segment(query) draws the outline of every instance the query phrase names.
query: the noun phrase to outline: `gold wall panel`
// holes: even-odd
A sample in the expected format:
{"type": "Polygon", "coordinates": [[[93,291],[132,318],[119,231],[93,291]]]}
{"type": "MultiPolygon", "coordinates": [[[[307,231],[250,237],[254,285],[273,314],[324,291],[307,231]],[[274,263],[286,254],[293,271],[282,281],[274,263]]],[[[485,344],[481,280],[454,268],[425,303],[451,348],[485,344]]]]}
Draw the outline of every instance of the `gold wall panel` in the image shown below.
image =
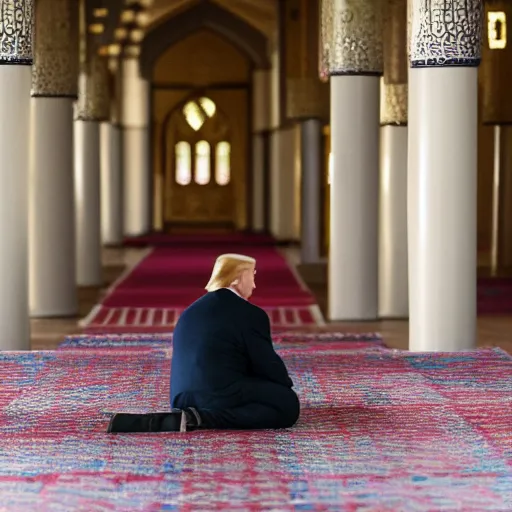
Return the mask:
{"type": "Polygon", "coordinates": [[[328,83],[322,83],[317,76],[310,78],[288,79],[287,84],[286,99],[287,117],[294,119],[318,118],[325,119],[329,119],[330,100],[329,96],[330,90],[328,83]]]}
{"type": "Polygon", "coordinates": [[[512,87],[512,45],[510,27],[512,23],[512,4],[507,0],[493,0],[485,3],[485,10],[483,27],[482,58],[479,71],[482,99],[482,121],[487,124],[495,124],[512,123],[512,101],[510,94],[512,87]],[[506,17],[507,29],[503,34],[509,39],[504,49],[490,49],[489,44],[489,27],[488,17],[490,12],[504,12],[506,17]]]}
{"type": "Polygon", "coordinates": [[[197,86],[203,86],[207,84],[237,82],[249,82],[251,78],[251,67],[249,61],[239,50],[219,36],[209,31],[205,30],[198,32],[183,40],[166,50],[157,61],[153,73],[153,81],[154,85],[176,83],[189,84],[197,86]]]}

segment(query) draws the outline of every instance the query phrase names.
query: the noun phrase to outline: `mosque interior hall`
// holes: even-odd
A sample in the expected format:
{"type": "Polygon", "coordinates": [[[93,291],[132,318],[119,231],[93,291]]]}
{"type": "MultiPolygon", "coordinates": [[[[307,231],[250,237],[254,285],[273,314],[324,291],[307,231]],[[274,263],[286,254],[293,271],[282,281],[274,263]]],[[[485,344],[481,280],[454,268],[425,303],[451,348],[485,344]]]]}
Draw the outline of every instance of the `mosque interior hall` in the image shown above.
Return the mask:
{"type": "Polygon", "coordinates": [[[13,0],[0,2],[0,377],[0,511],[9,511],[319,511],[512,511],[512,101],[509,93],[512,87],[512,3],[505,0],[13,0]],[[274,349],[286,366],[302,411],[292,428],[255,430],[198,429],[185,432],[107,433],[111,414],[169,412],[173,332],[183,311],[203,295],[217,257],[222,254],[246,255],[256,259],[255,291],[249,300],[268,314],[274,349]]]}

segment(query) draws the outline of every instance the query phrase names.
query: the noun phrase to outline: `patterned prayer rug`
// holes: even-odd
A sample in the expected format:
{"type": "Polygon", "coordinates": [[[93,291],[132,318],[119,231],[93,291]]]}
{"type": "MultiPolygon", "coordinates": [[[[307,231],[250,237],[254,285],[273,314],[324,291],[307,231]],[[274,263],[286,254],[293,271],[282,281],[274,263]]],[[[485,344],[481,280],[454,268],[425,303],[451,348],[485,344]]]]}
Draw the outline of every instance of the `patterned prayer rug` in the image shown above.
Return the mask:
{"type": "Polygon", "coordinates": [[[2,510],[13,512],[32,510],[121,510],[125,511],[202,510],[368,510],[377,511],[512,510],[512,358],[498,348],[461,353],[416,354],[389,350],[349,351],[344,342],[331,342],[322,350],[310,350],[308,345],[279,350],[290,371],[302,404],[302,415],[295,428],[278,431],[242,432],[210,431],[176,434],[111,436],[104,433],[110,411],[154,411],[168,408],[169,362],[162,351],[127,352],[122,349],[0,353],[0,493],[2,510]]]}
{"type": "MultiPolygon", "coordinates": [[[[126,349],[151,348],[159,348],[170,349],[172,341],[172,334],[107,334],[97,335],[79,334],[66,337],[64,341],[59,345],[58,349],[101,348],[122,348],[126,349]]],[[[325,343],[336,342],[347,342],[346,348],[352,350],[376,347],[384,345],[381,335],[377,333],[346,333],[338,332],[316,333],[285,332],[273,335],[274,348],[289,348],[296,345],[304,349],[306,343],[314,347],[319,347],[325,343]]]]}

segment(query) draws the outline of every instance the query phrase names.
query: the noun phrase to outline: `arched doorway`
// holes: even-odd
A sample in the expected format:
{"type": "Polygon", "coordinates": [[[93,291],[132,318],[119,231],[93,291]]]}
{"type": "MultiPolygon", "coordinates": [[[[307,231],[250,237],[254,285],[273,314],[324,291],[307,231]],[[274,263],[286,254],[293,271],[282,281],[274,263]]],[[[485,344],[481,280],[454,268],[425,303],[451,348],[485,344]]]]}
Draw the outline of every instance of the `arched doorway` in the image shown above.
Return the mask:
{"type": "Polygon", "coordinates": [[[162,145],[164,152],[162,161],[164,165],[163,215],[165,228],[182,223],[191,226],[227,227],[232,228],[237,225],[236,196],[236,185],[240,178],[240,168],[232,169],[232,160],[236,163],[240,160],[236,147],[232,147],[232,128],[229,118],[218,106],[212,98],[200,94],[191,98],[170,113],[164,126],[163,135],[165,139],[162,145]]]}
{"type": "Polygon", "coordinates": [[[223,37],[209,30],[200,30],[168,48],[157,60],[152,74],[152,134],[154,190],[154,229],[159,230],[186,227],[247,229],[251,202],[249,198],[249,186],[251,178],[250,118],[252,64],[244,54],[223,37]],[[216,176],[226,166],[229,161],[229,183],[218,183],[216,176]],[[189,173],[190,182],[185,184],[185,173],[189,173]],[[210,180],[203,184],[207,172],[210,180]]]}

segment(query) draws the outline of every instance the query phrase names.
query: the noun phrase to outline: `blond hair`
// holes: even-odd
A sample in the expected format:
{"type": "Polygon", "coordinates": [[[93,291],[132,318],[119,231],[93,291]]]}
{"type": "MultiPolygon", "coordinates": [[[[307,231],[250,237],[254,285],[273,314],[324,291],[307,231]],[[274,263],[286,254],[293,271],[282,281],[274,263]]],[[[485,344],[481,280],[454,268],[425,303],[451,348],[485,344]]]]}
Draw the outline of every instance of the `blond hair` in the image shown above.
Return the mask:
{"type": "Polygon", "coordinates": [[[215,262],[210,279],[205,288],[209,292],[215,291],[221,288],[225,288],[231,286],[234,281],[239,278],[242,271],[253,269],[256,263],[255,259],[248,256],[237,254],[223,254],[218,257],[215,262]]]}

